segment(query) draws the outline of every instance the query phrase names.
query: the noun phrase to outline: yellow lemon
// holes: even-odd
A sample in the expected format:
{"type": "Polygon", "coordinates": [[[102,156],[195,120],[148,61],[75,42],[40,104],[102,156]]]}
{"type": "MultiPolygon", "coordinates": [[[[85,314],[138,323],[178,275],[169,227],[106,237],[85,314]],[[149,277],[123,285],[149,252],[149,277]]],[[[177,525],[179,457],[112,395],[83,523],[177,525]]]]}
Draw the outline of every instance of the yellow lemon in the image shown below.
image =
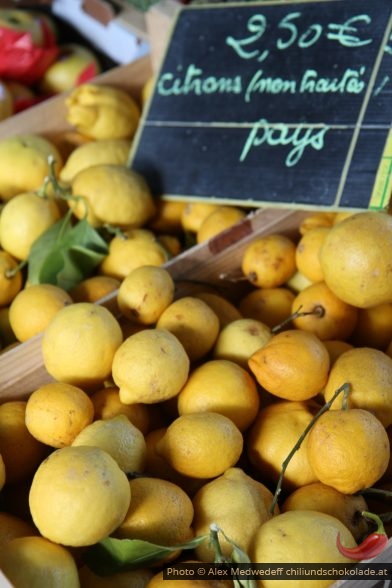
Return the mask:
{"type": "Polygon", "coordinates": [[[289,317],[291,313],[292,305],[295,295],[291,289],[282,286],[275,288],[257,288],[246,294],[241,298],[238,307],[244,318],[251,318],[259,321],[272,328],[276,327],[289,317]]]}
{"type": "Polygon", "coordinates": [[[293,276],[296,270],[295,257],[296,245],[292,240],[284,235],[278,234],[272,234],[255,238],[251,243],[247,245],[243,253],[241,264],[241,268],[243,273],[251,283],[258,287],[265,288],[273,288],[281,286],[293,276]]]}
{"type": "Polygon", "coordinates": [[[146,458],[146,444],[143,433],[124,415],[118,415],[111,418],[103,420],[96,420],[92,423],[87,425],[72,441],[72,446],[90,446],[99,447],[111,455],[125,473],[140,472],[144,470],[146,458]]]}
{"type": "Polygon", "coordinates": [[[66,120],[81,133],[89,137],[96,139],[132,138],[137,128],[140,117],[140,110],[135,100],[125,91],[115,87],[86,83],[75,88],[66,99],[66,120]]]}
{"type": "Polygon", "coordinates": [[[202,222],[196,234],[197,243],[205,242],[239,222],[245,218],[246,214],[244,210],[231,206],[225,206],[221,205],[215,210],[210,213],[202,222]]]}
{"type": "Polygon", "coordinates": [[[105,451],[97,447],[81,446],[76,447],[70,446],[55,450],[37,469],[32,480],[29,496],[30,509],[33,521],[43,537],[58,543],[71,546],[87,546],[99,541],[113,532],[123,520],[128,510],[131,498],[129,483],[125,474],[111,456],[105,451]]]}
{"type": "Polygon", "coordinates": [[[316,228],[323,227],[330,228],[334,223],[338,213],[321,211],[311,213],[306,217],[302,220],[299,226],[299,232],[302,236],[307,232],[316,228]]]}
{"type": "Polygon", "coordinates": [[[55,145],[50,141],[45,138],[35,134],[18,134],[18,135],[0,140],[0,159],[2,162],[0,176],[0,200],[8,200],[20,193],[37,190],[42,184],[49,172],[48,157],[52,157],[56,160],[55,170],[58,172],[61,168],[63,163],[60,153],[55,145]]]}
{"type": "MultiPolygon", "coordinates": [[[[271,482],[276,483],[280,475],[283,462],[288,456],[307,426],[311,423],[314,415],[314,408],[306,402],[280,401],[271,404],[260,410],[248,433],[246,447],[248,458],[254,467],[271,482]]],[[[297,487],[317,481],[317,478],[313,472],[309,461],[306,448],[307,444],[307,436],[289,463],[284,475],[283,486],[285,490],[292,490],[297,487]]]]}
{"type": "Polygon", "coordinates": [[[190,362],[184,348],[176,336],[164,329],[146,329],[128,337],[117,350],[113,358],[112,375],[114,382],[119,388],[120,400],[128,405],[137,402],[143,402],[149,404],[164,401],[177,395],[187,380],[190,366],[190,362]]]}
{"type": "Polygon", "coordinates": [[[289,510],[313,510],[326,513],[336,517],[350,530],[356,541],[361,541],[362,537],[368,532],[368,526],[366,520],[361,513],[369,510],[366,502],[363,496],[359,495],[352,495],[344,494],[332,487],[319,482],[315,482],[298,488],[287,497],[281,507],[281,511],[285,512],[289,510]]]}
{"type": "Polygon", "coordinates": [[[19,516],[3,511],[0,514],[0,551],[2,551],[3,546],[11,540],[20,537],[32,536],[38,534],[38,532],[34,525],[19,516]]]}
{"type": "Polygon", "coordinates": [[[243,446],[243,438],[241,432],[231,419],[221,414],[212,412],[203,412],[181,415],[173,420],[156,446],[157,452],[177,471],[184,475],[196,478],[210,478],[217,477],[236,464],[242,452],[243,446]]]}
{"type": "Polygon", "coordinates": [[[129,319],[138,323],[146,325],[151,325],[157,322],[162,313],[173,301],[174,297],[175,285],[173,279],[168,271],[164,268],[157,266],[150,266],[144,265],[131,271],[122,281],[117,294],[117,300],[119,308],[122,314],[129,319]]]}
{"type": "Polygon", "coordinates": [[[111,376],[112,364],[115,352],[121,344],[123,339],[121,328],[117,320],[109,310],[102,306],[93,303],[81,302],[67,306],[59,311],[52,319],[43,334],[42,343],[42,350],[44,365],[49,374],[56,380],[88,388],[100,385],[111,376]]]}
{"type": "Polygon", "coordinates": [[[139,228],[127,231],[123,236],[116,236],[110,241],[108,254],[104,258],[99,266],[98,270],[100,274],[111,276],[122,281],[131,271],[141,266],[148,265],[161,266],[169,259],[169,255],[167,251],[156,238],[152,231],[139,228]]]}
{"type": "Polygon", "coordinates": [[[66,160],[63,167],[60,172],[59,176],[61,181],[68,182],[72,182],[73,178],[81,171],[91,166],[101,164],[122,165],[126,165],[128,159],[131,142],[127,139],[104,139],[102,140],[95,140],[84,143],[75,148],[70,154],[66,160]]]}
{"type": "Polygon", "coordinates": [[[156,203],[156,211],[154,216],[148,225],[150,229],[156,233],[167,233],[171,235],[183,233],[182,220],[181,222],[182,215],[187,203],[183,201],[178,201],[158,199],[156,203]]]}
{"type": "Polygon", "coordinates": [[[78,434],[93,421],[94,409],[91,399],[83,390],[70,384],[58,382],[53,382],[43,385],[32,392],[27,401],[25,419],[28,430],[35,438],[49,446],[58,448],[70,445],[78,434]]]}
{"type": "Polygon", "coordinates": [[[290,400],[306,400],[315,396],[322,391],[327,381],[330,364],[328,352],[319,338],[312,333],[306,331],[288,330],[273,336],[269,342],[251,356],[248,363],[251,371],[255,376],[260,385],[273,395],[290,400]]]}
{"type": "Polygon", "coordinates": [[[191,361],[195,361],[200,359],[208,353],[212,348],[218,335],[220,327],[219,319],[210,306],[198,298],[191,296],[184,296],[172,302],[161,314],[156,324],[157,328],[167,330],[174,334],[182,344],[191,361]]]}
{"type": "Polygon", "coordinates": [[[4,306],[9,305],[23,286],[23,273],[17,269],[18,263],[16,259],[6,251],[0,250],[0,306],[4,306]]]}
{"type": "Polygon", "coordinates": [[[265,324],[255,319],[247,318],[241,318],[231,322],[221,329],[216,340],[212,351],[214,358],[225,359],[235,362],[244,369],[248,369],[248,362],[251,356],[258,350],[268,343],[272,337],[271,329],[265,324]]]}
{"type": "MultiPolygon", "coordinates": [[[[351,533],[343,523],[331,515],[314,511],[295,510],[279,514],[264,523],[255,534],[250,554],[251,560],[261,564],[291,564],[298,567],[302,564],[344,564],[352,561],[339,552],[336,543],[337,534],[340,533],[342,543],[347,547],[355,547],[356,543],[351,533]]],[[[333,581],[329,578],[314,578],[307,577],[306,581],[294,577],[289,580],[279,580],[279,586],[283,588],[301,588],[305,585],[310,588],[325,588],[331,585],[333,581]]],[[[264,579],[262,582],[258,581],[257,585],[269,588],[276,586],[276,580],[264,579]]]]}
{"type": "Polygon", "coordinates": [[[25,192],[15,196],[6,203],[1,211],[0,220],[0,243],[2,248],[19,260],[26,260],[29,256],[32,245],[40,236],[62,216],[60,209],[56,201],[52,198],[42,197],[33,192],[25,192]]]}
{"type": "Polygon", "coordinates": [[[357,408],[327,411],[316,421],[309,434],[306,448],[309,462],[314,473],[319,481],[330,486],[345,494],[353,494],[374,485],[386,471],[390,457],[390,445],[387,433],[381,422],[369,411],[357,408]]]}
{"type": "Polygon", "coordinates": [[[120,399],[118,386],[108,385],[94,392],[90,397],[94,407],[94,416],[95,420],[102,419],[110,419],[120,414],[125,415],[144,435],[149,431],[151,419],[148,406],[142,403],[124,404],[120,399]]]}
{"type": "Polygon", "coordinates": [[[392,269],[390,263],[390,252],[392,248],[392,217],[384,212],[367,211],[351,215],[333,226],[329,232],[320,250],[320,262],[326,284],[337,296],[347,303],[360,308],[368,308],[379,304],[392,302],[392,269]]]}
{"type": "MultiPolygon", "coordinates": [[[[192,500],[195,513],[193,526],[196,535],[208,535],[211,524],[215,524],[224,531],[225,535],[239,546],[243,551],[248,552],[253,536],[260,526],[273,515],[268,512],[272,498],[272,494],[265,485],[249,476],[241,468],[235,467],[227,470],[220,476],[205,484],[197,491],[192,500]]],[[[214,562],[214,551],[207,540],[197,547],[195,551],[197,558],[206,562],[214,562]]],[[[233,546],[222,536],[220,543],[223,555],[229,558],[232,552],[233,546]]]]}
{"type": "Polygon", "coordinates": [[[168,546],[173,546],[184,543],[193,537],[192,523],[194,514],[192,502],[184,490],[177,485],[164,479],[149,477],[137,477],[129,481],[132,499],[126,516],[115,532],[115,537],[122,538],[138,539],[168,546]]]}
{"type": "MultiPolygon", "coordinates": [[[[338,357],[331,369],[324,390],[325,401],[330,401],[335,392],[347,382],[350,386],[347,403],[350,408],[362,408],[371,412],[387,427],[392,424],[392,359],[382,351],[368,347],[360,347],[347,350],[338,357]]],[[[333,403],[331,409],[340,409],[343,404],[343,397],[341,393],[333,403]]]]}
{"type": "Polygon", "coordinates": [[[27,340],[44,331],[56,314],[62,309],[71,304],[73,301],[70,295],[62,288],[53,284],[33,284],[23,289],[16,295],[9,308],[9,317],[10,325],[17,339],[22,342],[27,340]],[[30,320],[25,320],[27,315],[30,320]]]}
{"type": "Polygon", "coordinates": [[[204,363],[194,369],[178,396],[178,410],[180,415],[198,412],[215,412],[223,414],[231,419],[241,431],[247,429],[254,420],[258,412],[260,404],[260,399],[255,380],[250,376],[248,372],[235,363],[227,360],[211,360],[204,363]]]}
{"type": "Polygon", "coordinates": [[[27,479],[35,470],[47,453],[47,448],[43,444],[33,437],[27,428],[25,421],[26,407],[26,401],[18,400],[5,402],[0,405],[0,453],[5,465],[6,482],[10,484],[16,482],[27,479]]]}
{"type": "Polygon", "coordinates": [[[201,202],[196,201],[192,202],[188,202],[184,208],[181,215],[181,223],[184,231],[188,232],[197,233],[203,221],[214,211],[219,209],[219,205],[206,202],[201,202]]]}
{"type": "Polygon", "coordinates": [[[231,322],[235,320],[243,318],[240,312],[235,305],[223,296],[212,292],[198,292],[194,295],[208,304],[218,317],[221,329],[231,322]]]}
{"type": "Polygon", "coordinates": [[[331,368],[340,355],[349,350],[353,348],[353,345],[352,345],[346,341],[334,340],[324,340],[323,343],[327,350],[330,357],[330,366],[331,368]]]}
{"type": "Polygon", "coordinates": [[[358,309],[358,314],[356,324],[354,330],[351,335],[350,340],[356,347],[366,346],[384,350],[387,346],[392,338],[392,302],[390,303],[385,303],[373,306],[369,308],[362,309],[358,309]]]}
{"type": "Polygon", "coordinates": [[[74,286],[69,292],[71,297],[74,302],[96,302],[100,301],[107,296],[117,291],[121,283],[118,279],[108,276],[95,275],[88,278],[86,278],[74,286]]]}
{"type": "Polygon", "coordinates": [[[319,254],[322,245],[331,227],[320,226],[307,230],[297,243],[295,257],[296,265],[299,272],[312,282],[318,282],[323,280],[323,273],[320,265],[319,254]]]}
{"type": "Polygon", "coordinates": [[[123,165],[103,164],[96,164],[78,172],[72,181],[72,193],[78,200],[70,199],[68,202],[74,214],[80,219],[86,217],[90,224],[96,227],[108,224],[121,227],[134,228],[141,227],[153,216],[155,209],[153,198],[146,182],[142,176],[123,165]]]}
{"type": "Polygon", "coordinates": [[[16,538],[6,544],[0,557],[1,569],[14,586],[34,588],[40,588],[44,586],[50,588],[76,588],[80,587],[78,571],[75,560],[69,551],[64,547],[39,536],[16,538]]]}

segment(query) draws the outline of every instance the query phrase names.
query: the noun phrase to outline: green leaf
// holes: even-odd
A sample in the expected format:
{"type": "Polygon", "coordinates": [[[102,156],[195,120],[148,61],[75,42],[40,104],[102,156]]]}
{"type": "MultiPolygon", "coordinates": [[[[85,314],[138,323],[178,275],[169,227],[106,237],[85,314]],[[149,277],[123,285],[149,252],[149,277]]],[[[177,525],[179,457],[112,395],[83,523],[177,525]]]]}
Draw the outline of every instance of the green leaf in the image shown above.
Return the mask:
{"type": "Polygon", "coordinates": [[[208,538],[208,535],[196,537],[186,543],[169,547],[135,539],[119,539],[108,537],[87,549],[84,555],[84,560],[87,566],[94,572],[99,575],[104,576],[110,575],[121,571],[134,569],[150,565],[159,561],[171,554],[179,550],[193,549],[199,545],[208,538]]]}
{"type": "Polygon", "coordinates": [[[30,284],[49,283],[54,284],[68,290],[92,273],[94,269],[108,252],[108,245],[98,232],[84,219],[72,224],[71,215],[67,215],[54,224],[37,239],[32,246],[28,260],[28,280],[30,284]]]}

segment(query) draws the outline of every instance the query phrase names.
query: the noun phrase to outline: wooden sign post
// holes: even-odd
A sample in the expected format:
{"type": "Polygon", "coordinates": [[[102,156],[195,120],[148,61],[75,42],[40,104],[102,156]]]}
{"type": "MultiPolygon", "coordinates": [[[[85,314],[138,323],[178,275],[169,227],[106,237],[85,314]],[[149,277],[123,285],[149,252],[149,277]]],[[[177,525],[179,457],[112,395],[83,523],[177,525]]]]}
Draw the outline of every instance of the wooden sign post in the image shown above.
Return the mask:
{"type": "Polygon", "coordinates": [[[313,2],[272,2],[186,6],[178,13],[150,102],[145,112],[131,155],[130,166],[144,175],[154,193],[165,198],[208,200],[253,207],[258,206],[321,207],[329,209],[380,209],[387,205],[392,186],[392,4],[385,0],[320,0],[313,2]]]}

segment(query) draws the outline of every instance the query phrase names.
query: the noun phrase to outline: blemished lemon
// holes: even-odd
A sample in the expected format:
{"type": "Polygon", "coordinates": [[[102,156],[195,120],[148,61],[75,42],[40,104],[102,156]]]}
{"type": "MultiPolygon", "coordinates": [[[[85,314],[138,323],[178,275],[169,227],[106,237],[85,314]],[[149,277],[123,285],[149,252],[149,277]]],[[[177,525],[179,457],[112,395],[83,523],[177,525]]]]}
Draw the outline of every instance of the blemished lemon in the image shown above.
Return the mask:
{"type": "Polygon", "coordinates": [[[385,212],[366,211],[353,214],[333,226],[329,232],[320,250],[320,262],[325,281],[331,290],[340,298],[347,303],[360,308],[368,308],[379,304],[392,302],[392,268],[390,262],[390,252],[392,248],[392,217],[385,212]]]}
{"type": "Polygon", "coordinates": [[[123,165],[105,164],[96,164],[78,172],[72,181],[72,193],[77,199],[69,199],[68,203],[75,216],[80,219],[86,218],[92,226],[97,227],[107,224],[125,228],[137,228],[143,226],[154,215],[155,207],[153,198],[146,182],[142,176],[123,165]]]}
{"type": "Polygon", "coordinates": [[[104,139],[102,140],[95,140],[84,143],[75,148],[70,154],[66,160],[63,167],[60,172],[59,176],[62,181],[67,182],[71,182],[77,173],[89,167],[99,164],[126,165],[128,159],[131,142],[127,139],[104,139]]]}
{"type": "MultiPolygon", "coordinates": [[[[203,485],[193,497],[193,503],[195,514],[193,523],[195,535],[208,535],[211,524],[215,524],[224,531],[225,535],[237,544],[243,551],[248,552],[254,534],[261,525],[273,515],[269,513],[269,507],[272,500],[272,494],[267,487],[247,474],[240,467],[227,469],[222,475],[203,485]]],[[[195,549],[195,554],[200,561],[210,562],[214,561],[214,551],[209,542],[205,541],[195,549]]],[[[220,543],[223,555],[230,558],[233,546],[222,536],[220,543]]]]}
{"type": "Polygon", "coordinates": [[[220,359],[224,359],[235,362],[244,369],[248,369],[248,362],[250,358],[254,353],[265,345],[272,337],[272,333],[270,327],[258,320],[250,318],[241,318],[231,322],[221,329],[215,342],[212,352],[214,358],[220,359]]]}
{"type": "Polygon", "coordinates": [[[47,447],[32,436],[25,423],[26,401],[20,400],[11,400],[0,405],[0,453],[5,465],[6,482],[10,484],[19,481],[26,480],[35,470],[47,453],[47,447]]]}
{"type": "Polygon", "coordinates": [[[9,317],[10,325],[18,341],[23,342],[43,332],[57,313],[62,309],[74,302],[68,292],[62,288],[53,284],[33,284],[21,290],[15,297],[11,303],[9,309],[9,317]],[[28,315],[29,320],[25,320],[28,315]]]}
{"type": "Polygon", "coordinates": [[[177,402],[179,415],[200,412],[215,412],[223,414],[232,420],[241,431],[246,430],[255,419],[260,406],[260,399],[255,380],[247,371],[234,362],[226,360],[211,360],[204,363],[194,369],[178,396],[177,402]]]}
{"type": "Polygon", "coordinates": [[[109,419],[121,414],[125,415],[144,435],[149,431],[151,420],[148,406],[142,403],[124,404],[120,399],[118,386],[108,385],[92,393],[90,397],[94,407],[94,419],[109,419]]]}
{"type": "Polygon", "coordinates": [[[296,328],[314,333],[320,340],[336,339],[345,340],[349,338],[353,331],[356,325],[358,314],[357,308],[343,301],[333,293],[324,281],[319,281],[301,290],[296,296],[292,304],[292,313],[300,312],[305,313],[312,313],[302,316],[295,316],[292,321],[292,325],[296,328]]]}
{"type": "Polygon", "coordinates": [[[128,510],[131,498],[129,483],[126,475],[111,456],[105,451],[97,447],[81,446],[70,446],[55,450],[40,465],[34,474],[29,495],[29,502],[32,519],[42,536],[56,543],[71,546],[85,546],[94,544],[110,534],[121,524],[128,510]]]}
{"type": "Polygon", "coordinates": [[[165,268],[157,266],[148,266],[144,265],[131,271],[122,281],[117,294],[117,300],[119,308],[122,314],[129,319],[138,323],[146,325],[151,325],[157,322],[163,311],[173,302],[175,287],[174,281],[170,274],[165,268]]]}
{"type": "Polygon", "coordinates": [[[7,202],[2,209],[0,217],[0,244],[3,249],[7,251],[17,259],[22,260],[26,260],[29,256],[32,245],[48,228],[61,218],[62,214],[59,206],[54,198],[42,197],[33,192],[25,192],[15,196],[7,202]]]}
{"type": "Polygon", "coordinates": [[[323,280],[323,273],[320,265],[319,254],[321,247],[331,227],[317,227],[306,231],[297,244],[295,258],[297,268],[299,272],[312,282],[318,282],[323,280]]]}
{"type": "MultiPolygon", "coordinates": [[[[279,514],[264,523],[255,534],[250,554],[251,560],[263,564],[292,564],[298,567],[302,564],[341,564],[353,562],[338,551],[336,540],[338,533],[340,533],[342,543],[347,547],[355,547],[356,543],[351,533],[343,523],[331,515],[314,511],[295,510],[279,514]]],[[[307,578],[306,580],[294,578],[289,580],[279,580],[279,585],[283,588],[303,588],[304,584],[310,588],[326,588],[334,582],[329,578],[307,578]]],[[[257,581],[257,585],[264,588],[273,588],[277,580],[263,579],[263,581],[257,581]]]]}
{"type": "Polygon", "coordinates": [[[32,523],[25,520],[19,516],[1,510],[0,515],[0,551],[2,551],[3,546],[11,540],[20,537],[32,536],[39,533],[32,523]]]}
{"type": "Polygon", "coordinates": [[[381,477],[387,469],[390,457],[390,445],[387,433],[381,422],[369,411],[357,408],[328,411],[321,415],[309,432],[306,448],[308,459],[314,473],[318,480],[345,494],[353,494],[374,485],[381,477]]]}
{"type": "Polygon", "coordinates": [[[27,134],[29,133],[1,139],[0,142],[0,159],[2,162],[0,176],[0,200],[6,201],[23,192],[33,191],[40,188],[49,172],[48,160],[49,156],[53,157],[55,161],[55,170],[57,174],[63,165],[62,157],[56,146],[49,140],[36,134],[27,134]]]}
{"type": "Polygon", "coordinates": [[[9,305],[23,286],[23,273],[17,269],[18,263],[16,259],[6,251],[0,250],[0,306],[4,306],[9,305]]]}
{"type": "Polygon", "coordinates": [[[311,332],[292,329],[276,334],[260,349],[251,356],[248,363],[250,369],[261,386],[275,396],[289,400],[301,401],[314,397],[322,391],[327,381],[330,364],[328,352],[320,339],[311,332]]]}
{"type": "Polygon", "coordinates": [[[168,546],[173,546],[184,543],[193,537],[192,523],[194,514],[192,502],[186,492],[176,484],[167,480],[150,477],[139,477],[130,480],[129,482],[132,499],[126,516],[115,532],[115,537],[122,538],[138,539],[168,546]]]}
{"type": "Polygon", "coordinates": [[[112,372],[113,381],[119,387],[120,401],[130,405],[136,402],[142,402],[148,404],[164,401],[177,395],[187,380],[190,367],[190,360],[183,346],[176,336],[164,329],[146,329],[128,337],[121,345],[116,352],[113,359],[112,372]]]}
{"type": "Polygon", "coordinates": [[[108,276],[95,275],[84,279],[73,287],[69,292],[71,297],[74,302],[96,302],[100,301],[107,296],[117,291],[121,283],[118,279],[108,276]]]}
{"type": "Polygon", "coordinates": [[[170,304],[161,314],[156,324],[157,329],[165,329],[175,335],[182,344],[189,357],[192,362],[199,360],[207,354],[212,348],[218,335],[220,327],[219,319],[210,306],[197,297],[191,296],[183,296],[170,304]]]}
{"type": "Polygon", "coordinates": [[[284,287],[279,287],[275,288],[257,288],[242,297],[239,303],[238,307],[244,318],[252,318],[259,321],[272,328],[276,327],[289,317],[295,295],[291,289],[284,287]]]}
{"type": "Polygon", "coordinates": [[[194,295],[208,304],[218,317],[220,325],[220,329],[222,329],[229,323],[235,320],[243,318],[240,312],[235,305],[223,296],[212,292],[198,292],[194,295]]]}
{"type": "Polygon", "coordinates": [[[202,223],[206,217],[219,208],[219,204],[213,204],[206,202],[200,202],[197,201],[193,202],[188,202],[184,208],[181,215],[181,222],[183,230],[187,232],[196,233],[199,229],[202,223]]]}
{"type": "MultiPolygon", "coordinates": [[[[330,371],[324,390],[324,399],[329,401],[337,390],[347,382],[350,386],[347,401],[348,408],[362,408],[371,412],[387,427],[392,424],[392,359],[382,351],[368,347],[357,347],[348,350],[340,355],[336,360],[330,371]]],[[[340,394],[332,404],[331,409],[340,409],[343,405],[343,395],[340,394]]]]}
{"type": "MultiPolygon", "coordinates": [[[[313,406],[308,403],[291,401],[280,401],[271,404],[260,410],[247,435],[246,449],[249,460],[260,474],[270,482],[277,483],[281,471],[283,462],[295,445],[306,428],[312,421],[314,414],[313,406]]],[[[283,488],[290,491],[297,487],[315,482],[317,478],[313,472],[309,462],[306,448],[307,444],[307,436],[290,461],[284,475],[283,488]]]]}
{"type": "Polygon", "coordinates": [[[58,312],[44,331],[42,339],[42,351],[45,368],[54,379],[82,387],[82,389],[96,387],[101,384],[111,376],[112,364],[115,353],[123,341],[122,330],[117,320],[109,310],[102,306],[93,303],[79,302],[65,307],[58,312]]]}
{"type": "Polygon", "coordinates": [[[181,415],[173,420],[162,437],[157,443],[156,450],[175,470],[190,477],[207,479],[219,476],[230,467],[236,465],[243,448],[243,438],[241,432],[231,419],[221,414],[212,412],[203,412],[181,415]]]}
{"type": "Polygon", "coordinates": [[[222,205],[210,213],[202,222],[196,234],[197,243],[203,243],[214,237],[238,223],[245,218],[246,214],[244,210],[233,206],[226,206],[222,205]]]}
{"type": "Polygon", "coordinates": [[[52,382],[43,385],[32,392],[27,401],[25,419],[28,430],[38,440],[51,447],[58,448],[70,445],[78,434],[94,420],[94,408],[90,397],[81,389],[70,384],[58,382],[52,382]]]}
{"type": "Polygon", "coordinates": [[[241,268],[243,273],[253,285],[262,288],[273,288],[281,286],[293,276],[296,270],[295,257],[296,245],[290,238],[280,234],[272,234],[255,238],[251,243],[247,245],[243,253],[241,264],[241,268]]]}
{"type": "Polygon", "coordinates": [[[118,572],[109,576],[100,576],[94,573],[91,569],[86,566],[79,567],[79,577],[82,588],[146,588],[149,580],[153,577],[154,573],[151,569],[145,568],[140,568],[133,570],[118,572]]]}
{"type": "Polygon", "coordinates": [[[140,109],[135,100],[124,90],[110,86],[98,85],[91,83],[85,83],[74,89],[66,99],[66,120],[81,133],[94,139],[132,138],[137,128],[140,118],[140,109]]]}
{"type": "Polygon", "coordinates": [[[92,423],[86,426],[75,438],[72,443],[73,446],[90,446],[99,447],[104,450],[112,456],[120,467],[125,473],[140,472],[144,470],[146,458],[146,444],[143,433],[124,415],[118,415],[111,418],[103,420],[96,420],[92,423]]]}
{"type": "Polygon", "coordinates": [[[313,510],[326,513],[336,517],[350,530],[356,541],[360,541],[369,529],[366,520],[360,513],[369,510],[365,498],[360,495],[354,495],[344,494],[332,487],[320,482],[316,482],[299,487],[286,498],[281,507],[282,512],[289,510],[313,510]]]}
{"type": "Polygon", "coordinates": [[[3,549],[0,557],[1,569],[13,586],[35,588],[40,588],[44,586],[50,588],[76,588],[80,587],[77,565],[72,555],[66,548],[43,537],[35,536],[16,538],[6,544],[3,549]]]}
{"type": "Polygon", "coordinates": [[[152,231],[140,228],[127,231],[123,236],[116,236],[110,241],[108,254],[104,258],[99,266],[98,271],[101,274],[114,277],[122,281],[133,269],[146,265],[162,266],[169,258],[168,251],[161,245],[152,231]]]}

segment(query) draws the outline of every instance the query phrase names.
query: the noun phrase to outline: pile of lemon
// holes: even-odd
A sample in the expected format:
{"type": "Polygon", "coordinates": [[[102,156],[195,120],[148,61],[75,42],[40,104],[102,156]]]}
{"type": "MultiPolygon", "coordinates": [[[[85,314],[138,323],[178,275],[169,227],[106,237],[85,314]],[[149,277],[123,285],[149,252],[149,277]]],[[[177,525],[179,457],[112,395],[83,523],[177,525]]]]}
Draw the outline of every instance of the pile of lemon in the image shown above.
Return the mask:
{"type": "MultiPolygon", "coordinates": [[[[1,458],[0,567],[16,586],[129,586],[153,588],[172,584],[163,578],[162,565],[170,561],[213,562],[216,554],[208,540],[186,553],[179,547],[160,565],[121,572],[106,578],[97,576],[84,562],[85,549],[107,537],[142,540],[175,548],[215,527],[222,528],[221,555],[230,559],[234,542],[256,563],[351,563],[336,547],[337,534],[346,548],[357,545],[373,528],[361,512],[384,508],[361,493],[368,488],[392,489],[392,288],[390,254],[392,247],[392,218],[384,212],[312,214],[300,225],[296,240],[280,233],[257,237],[244,250],[241,271],[250,288],[235,301],[208,287],[192,295],[176,296],[175,282],[164,266],[147,263],[132,269],[121,279],[116,294],[121,320],[103,306],[86,300],[66,304],[55,313],[42,333],[43,364],[53,380],[33,391],[26,401],[7,401],[0,406],[0,452],[1,458]],[[282,465],[295,447],[293,454],[282,476],[282,465]]],[[[197,583],[205,588],[234,586],[233,581],[204,580],[197,583]]],[[[331,586],[332,579],[307,580],[310,587],[331,586]]],[[[301,586],[302,580],[282,580],[278,585],[301,586]]],[[[193,587],[192,580],[182,579],[172,586],[193,587]]],[[[276,585],[267,579],[256,584],[266,588],[276,585]]]]}

